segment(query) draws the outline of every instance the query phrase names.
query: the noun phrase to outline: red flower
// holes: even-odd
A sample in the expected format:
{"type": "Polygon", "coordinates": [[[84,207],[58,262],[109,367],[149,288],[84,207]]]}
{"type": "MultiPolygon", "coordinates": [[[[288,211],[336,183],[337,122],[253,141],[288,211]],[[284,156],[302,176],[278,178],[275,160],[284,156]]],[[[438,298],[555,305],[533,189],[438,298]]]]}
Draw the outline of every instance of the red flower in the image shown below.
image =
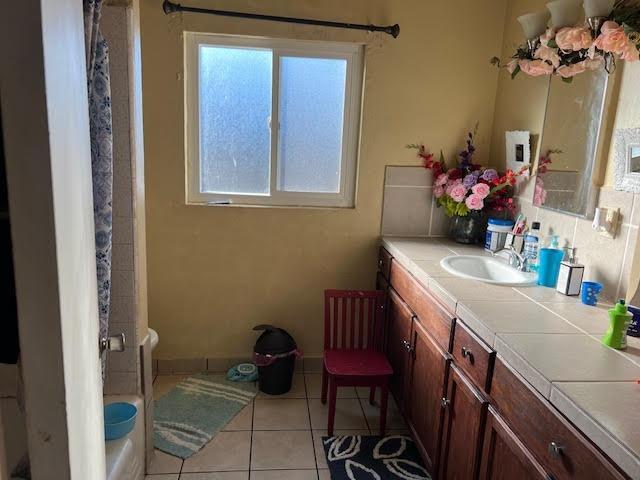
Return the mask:
{"type": "Polygon", "coordinates": [[[463,175],[463,171],[461,169],[457,168],[453,168],[448,171],[448,175],[450,180],[454,180],[461,179],[463,175]]]}

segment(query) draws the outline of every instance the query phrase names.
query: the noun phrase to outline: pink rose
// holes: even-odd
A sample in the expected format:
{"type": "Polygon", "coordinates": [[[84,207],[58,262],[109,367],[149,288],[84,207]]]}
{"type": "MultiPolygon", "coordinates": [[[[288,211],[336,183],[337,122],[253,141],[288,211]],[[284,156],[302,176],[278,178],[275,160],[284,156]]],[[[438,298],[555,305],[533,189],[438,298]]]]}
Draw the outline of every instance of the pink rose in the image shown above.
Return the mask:
{"type": "Polygon", "coordinates": [[[582,62],[584,63],[586,69],[594,71],[599,69],[604,68],[604,59],[603,57],[598,55],[593,58],[588,58],[582,62]]]}
{"type": "Polygon", "coordinates": [[[624,28],[613,21],[607,21],[602,25],[601,33],[595,41],[594,44],[598,49],[608,52],[618,54],[623,54],[629,43],[630,43],[627,34],[625,33],[624,28]]]}
{"type": "Polygon", "coordinates": [[[442,197],[445,193],[445,188],[442,186],[436,186],[434,189],[434,195],[436,199],[438,199],[442,197]]]}
{"type": "Polygon", "coordinates": [[[555,39],[559,48],[564,51],[577,51],[590,48],[593,42],[592,36],[590,30],[585,27],[566,27],[560,29],[557,33],[555,39]]]}
{"type": "Polygon", "coordinates": [[[584,61],[572,65],[564,66],[559,67],[556,72],[558,75],[564,78],[571,78],[586,71],[586,66],[584,61]]]}
{"type": "Polygon", "coordinates": [[[555,38],[556,32],[557,31],[553,28],[548,28],[544,34],[540,37],[541,44],[544,46],[548,46],[548,44],[551,40],[555,38]]]}
{"type": "Polygon", "coordinates": [[[558,54],[556,49],[551,48],[547,46],[542,45],[535,51],[534,58],[546,61],[551,64],[556,68],[560,66],[560,57],[558,54]]]}
{"type": "Polygon", "coordinates": [[[521,70],[526,74],[534,77],[546,75],[551,75],[554,69],[552,65],[542,60],[520,60],[519,63],[521,70]]]}
{"type": "Polygon", "coordinates": [[[451,180],[447,181],[445,189],[445,193],[449,195],[451,194],[451,190],[457,185],[463,184],[461,179],[457,179],[455,180],[451,180]]]}
{"type": "Polygon", "coordinates": [[[465,202],[466,206],[471,210],[482,210],[484,207],[484,203],[482,198],[478,195],[474,193],[468,197],[467,198],[465,202]]]}
{"type": "Polygon", "coordinates": [[[435,182],[435,186],[443,186],[447,184],[448,180],[448,175],[444,173],[442,173],[437,177],[435,182]]]}
{"type": "Polygon", "coordinates": [[[486,198],[490,193],[490,188],[487,184],[483,183],[478,183],[472,187],[472,193],[478,196],[482,199],[486,198]]]}
{"type": "Polygon", "coordinates": [[[516,69],[516,68],[518,65],[518,61],[516,58],[508,63],[506,68],[509,73],[509,74],[513,74],[516,69]]]}
{"type": "Polygon", "coordinates": [[[621,59],[625,61],[631,62],[635,62],[640,60],[640,51],[634,43],[629,40],[621,55],[621,59]]]}
{"type": "Polygon", "coordinates": [[[454,185],[449,193],[449,195],[454,201],[459,202],[463,201],[468,191],[466,187],[462,184],[458,184],[454,185]]]}

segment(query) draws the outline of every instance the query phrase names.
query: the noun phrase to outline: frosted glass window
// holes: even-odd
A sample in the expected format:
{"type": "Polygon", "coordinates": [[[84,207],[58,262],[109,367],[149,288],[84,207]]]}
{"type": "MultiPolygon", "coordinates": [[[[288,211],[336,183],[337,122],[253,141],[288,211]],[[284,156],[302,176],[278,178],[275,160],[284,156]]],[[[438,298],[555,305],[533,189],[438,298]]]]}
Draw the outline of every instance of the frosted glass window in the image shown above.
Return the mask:
{"type": "Polygon", "coordinates": [[[260,195],[269,193],[271,138],[270,124],[272,100],[272,52],[268,50],[207,46],[199,47],[200,187],[201,192],[247,194],[260,195]]]}
{"type": "Polygon", "coordinates": [[[351,208],[355,202],[360,103],[362,91],[363,45],[348,43],[246,37],[184,32],[186,196],[187,204],[338,207],[351,208]]]}
{"type": "Polygon", "coordinates": [[[343,59],[288,57],[280,57],[279,134],[279,188],[291,192],[323,192],[332,193],[340,191],[347,61],[343,59]]]}

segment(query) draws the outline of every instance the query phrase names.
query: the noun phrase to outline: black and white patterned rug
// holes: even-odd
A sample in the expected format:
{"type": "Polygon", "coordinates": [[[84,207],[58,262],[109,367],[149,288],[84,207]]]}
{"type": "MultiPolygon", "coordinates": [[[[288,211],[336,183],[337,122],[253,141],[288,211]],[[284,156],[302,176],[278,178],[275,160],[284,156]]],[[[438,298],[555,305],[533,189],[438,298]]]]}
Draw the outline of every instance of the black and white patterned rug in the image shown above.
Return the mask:
{"type": "Polygon", "coordinates": [[[345,436],[323,437],[323,444],[332,480],[430,480],[431,478],[424,466],[416,446],[411,438],[405,434],[385,437],[373,436],[345,436]]]}

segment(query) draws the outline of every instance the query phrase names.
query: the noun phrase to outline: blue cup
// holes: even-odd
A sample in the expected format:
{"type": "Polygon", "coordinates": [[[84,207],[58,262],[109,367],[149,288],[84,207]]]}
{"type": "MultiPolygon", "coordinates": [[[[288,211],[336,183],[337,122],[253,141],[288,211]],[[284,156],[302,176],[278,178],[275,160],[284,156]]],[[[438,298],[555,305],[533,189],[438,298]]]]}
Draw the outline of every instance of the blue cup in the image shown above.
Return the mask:
{"type": "Polygon", "coordinates": [[[586,305],[592,306],[596,306],[598,302],[598,296],[603,288],[603,284],[596,282],[586,281],[582,283],[581,295],[582,303],[586,305]]]}
{"type": "Polygon", "coordinates": [[[542,248],[539,253],[538,272],[538,285],[554,288],[556,287],[560,270],[561,263],[564,257],[564,253],[562,250],[551,248],[542,248]]]}

